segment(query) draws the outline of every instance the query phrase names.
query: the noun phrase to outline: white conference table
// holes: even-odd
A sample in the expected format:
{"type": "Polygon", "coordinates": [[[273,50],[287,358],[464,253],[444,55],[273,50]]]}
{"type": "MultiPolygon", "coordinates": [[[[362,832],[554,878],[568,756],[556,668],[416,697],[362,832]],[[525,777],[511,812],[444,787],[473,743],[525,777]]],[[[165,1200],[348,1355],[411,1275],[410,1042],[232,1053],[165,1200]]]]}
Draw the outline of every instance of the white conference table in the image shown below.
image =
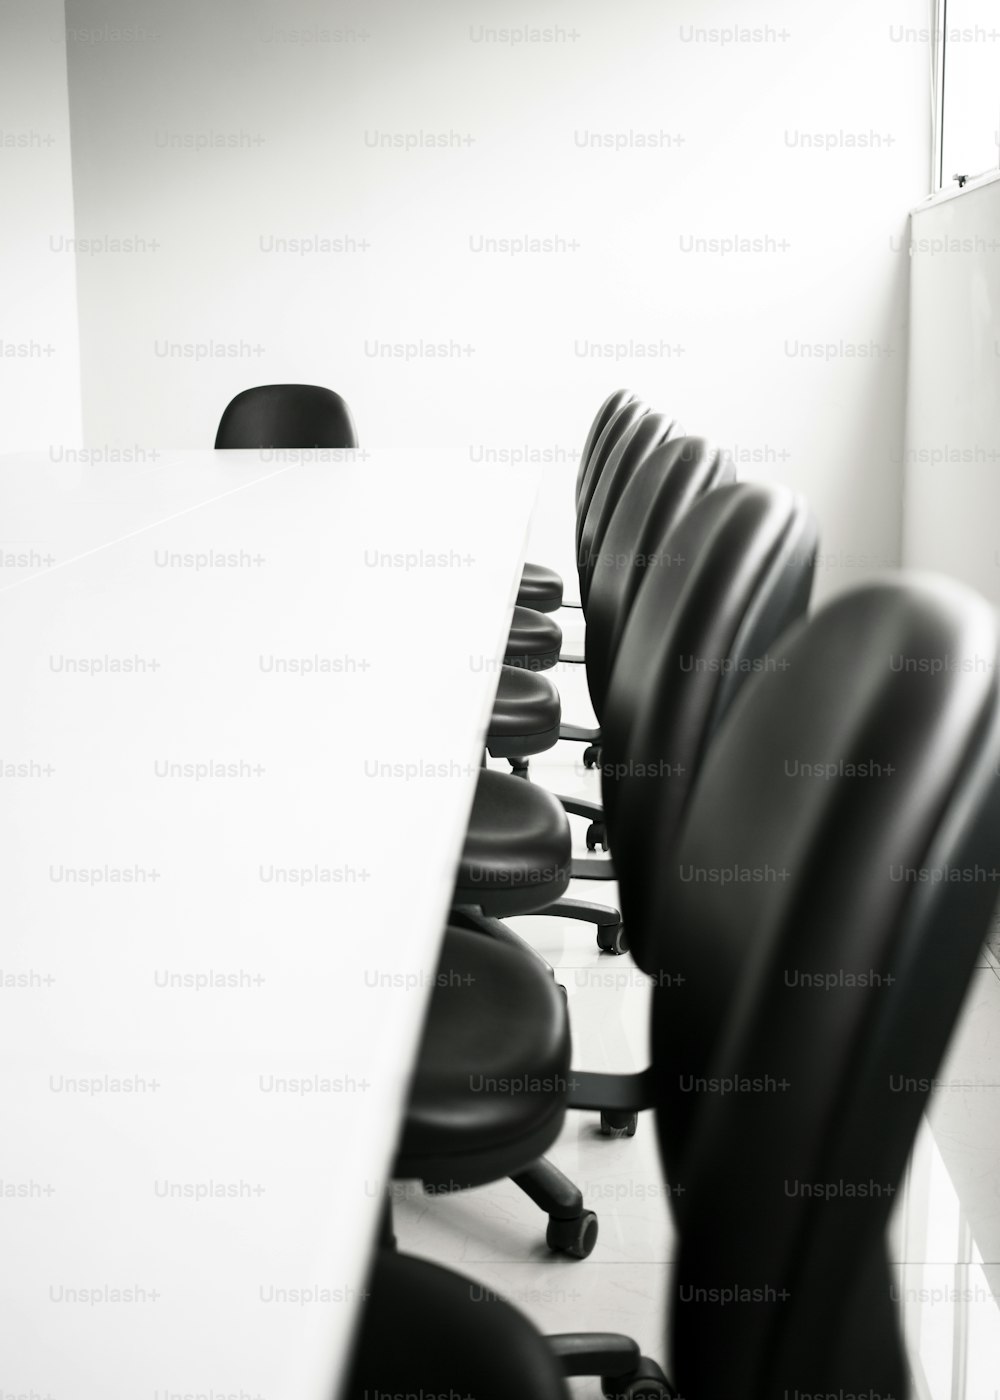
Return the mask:
{"type": "Polygon", "coordinates": [[[448,452],[299,453],[164,452],[140,464],[77,465],[29,455],[0,458],[0,1270],[2,1390],[64,1400],[112,1400],[187,1392],[271,1400],[330,1400],[342,1371],[378,1220],[513,605],[537,484],[535,469],[473,465],[448,452]]]}

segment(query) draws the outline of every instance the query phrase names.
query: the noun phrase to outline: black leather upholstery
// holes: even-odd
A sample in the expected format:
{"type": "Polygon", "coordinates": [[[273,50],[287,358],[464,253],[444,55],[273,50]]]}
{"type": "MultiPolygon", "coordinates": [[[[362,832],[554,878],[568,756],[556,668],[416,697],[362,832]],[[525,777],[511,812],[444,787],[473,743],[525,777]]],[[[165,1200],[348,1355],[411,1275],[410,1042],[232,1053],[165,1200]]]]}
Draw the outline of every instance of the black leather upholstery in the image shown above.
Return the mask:
{"type": "Polygon", "coordinates": [[[393,1173],[396,1178],[420,1178],[425,1184],[458,1189],[498,1179],[522,1169],[545,1152],[557,1136],[564,1118],[570,1058],[570,1035],[565,1001],[553,979],[534,958],[480,933],[452,927],[447,932],[412,1083],[404,1130],[393,1173]]]}
{"type": "Polygon", "coordinates": [[[382,1250],[378,1255],[366,1290],[369,1295],[356,1345],[350,1376],[341,1392],[342,1400],[387,1400],[398,1397],[451,1400],[569,1400],[569,1389],[554,1356],[530,1321],[482,1283],[423,1260],[382,1250]]]}
{"type": "MultiPolygon", "coordinates": [[[[563,605],[563,582],[561,576],[553,570],[528,562],[523,568],[521,581],[516,601],[518,605],[546,613],[556,611],[563,605]]],[[[595,445],[610,420],[618,410],[635,397],[629,391],[619,390],[608,397],[601,406],[590,427],[580,458],[576,483],[576,499],[578,500],[582,483],[595,445]]]]}
{"type": "Polygon", "coordinates": [[[356,432],[348,406],[341,396],[326,387],[298,384],[279,384],[252,387],[235,396],[226,408],[221,418],[215,443],[217,449],[304,448],[349,449],[357,446],[356,432]]]}
{"type": "MultiPolygon", "coordinates": [[[[643,456],[638,448],[622,461],[624,448],[638,424],[647,415],[647,408],[624,391],[619,391],[603,405],[587,439],[581,464],[582,480],[578,478],[577,546],[579,551],[581,533],[587,521],[591,500],[600,490],[608,468],[612,467],[628,476],[643,456]],[[602,420],[605,424],[598,435],[596,431],[602,420]]],[[[558,625],[543,613],[535,612],[525,607],[520,591],[504,660],[506,664],[534,670],[549,669],[557,663],[562,645],[562,633],[558,625]]],[[[603,527],[605,511],[603,505],[594,519],[593,532],[603,527]]],[[[603,504],[607,498],[610,488],[606,486],[599,498],[603,504]]],[[[581,591],[581,601],[586,607],[586,598],[581,591]]]]}
{"type": "Polygon", "coordinates": [[[539,612],[547,613],[556,611],[561,607],[563,596],[563,580],[557,572],[544,566],[528,562],[524,565],[516,602],[518,606],[529,608],[539,612]]]}
{"type": "MultiPolygon", "coordinates": [[[[656,449],[622,494],[596,590],[594,619],[588,628],[587,659],[610,652],[620,632],[606,714],[598,703],[594,707],[605,720],[602,779],[608,837],[622,884],[623,911],[634,961],[651,973],[644,870],[670,847],[708,741],[736,691],[781,633],[805,611],[810,593],[816,537],[814,524],[800,499],[778,487],[733,484],[709,489],[732,471],[729,462],[700,439],[677,439],[656,449]]],[[[532,848],[542,813],[525,785],[496,774],[490,784],[481,783],[472,809],[463,858],[463,873],[490,859],[485,886],[490,912],[501,917],[545,909],[544,885],[537,872],[538,855],[532,848]]],[[[568,839],[553,820],[548,840],[568,839]]],[[[469,879],[465,872],[458,881],[468,903],[469,879]]]]}
{"type": "Polygon", "coordinates": [[[608,685],[623,627],[647,568],[670,568],[670,559],[664,555],[664,538],[701,495],[733,479],[732,460],[700,438],[676,438],[655,449],[623,490],[606,529],[600,551],[593,561],[588,599],[585,656],[590,699],[599,722],[602,716],[608,685]]]}
{"type": "Polygon", "coordinates": [[[561,703],[558,690],[549,678],[537,672],[518,667],[504,666],[501,671],[487,738],[487,750],[492,756],[505,758],[527,756],[549,749],[557,741],[561,714],[561,703]]]}
{"type": "Polygon", "coordinates": [[[571,852],[571,834],[566,814],[557,799],[545,790],[514,776],[484,769],[479,774],[474,800],[474,815],[467,832],[452,902],[453,906],[475,906],[498,917],[531,912],[560,897],[568,887],[571,852]]]}
{"type": "Polygon", "coordinates": [[[594,449],[608,425],[625,406],[636,401],[636,395],[625,389],[613,392],[603,403],[592,423],[579,462],[575,491],[575,498],[578,505],[594,449]]]}
{"type": "Polygon", "coordinates": [[[551,668],[557,663],[562,645],[562,633],[560,627],[550,616],[521,607],[515,606],[503,664],[537,671],[551,668]]]}
{"type": "Polygon", "coordinates": [[[634,398],[623,404],[610,418],[594,445],[578,490],[575,545],[579,554],[580,538],[591,500],[608,462],[621,443],[626,440],[638,423],[649,411],[646,405],[634,398]]]}
{"type": "Polygon", "coordinates": [[[995,862],[1000,816],[996,615],[983,599],[948,580],[920,575],[890,577],[840,595],[776,649],[781,665],[752,677],[719,730],[692,798],[680,842],[657,883],[654,923],[662,944],[658,959],[686,980],[654,991],[653,1048],[662,1093],[657,1120],[663,1159],[684,1193],[676,1198],[682,1241],[676,1282],[688,1291],[727,1279],[785,1294],[770,1304],[709,1305],[695,1291],[674,1305],[674,1382],[684,1394],[770,1396],[783,1391],[907,1393],[882,1241],[909,1150],[996,901],[995,862]],[[725,1094],[697,1088],[700,1080],[736,1076],[763,1089],[725,1094]],[[797,1187],[831,1183],[829,1199],[797,1187]],[[748,872],[724,882],[703,873],[748,872]]]}
{"type": "Polygon", "coordinates": [[[710,739],[738,690],[755,670],[774,663],[768,654],[777,637],[806,610],[812,582],[817,529],[803,501],[782,487],[743,483],[725,485],[703,496],[661,543],[663,564],[647,571],[622,632],[603,715],[602,789],[607,830],[621,886],[622,911],[634,960],[647,972],[658,970],[653,944],[656,929],[647,903],[650,869],[668,856],[710,739]]]}
{"type": "Polygon", "coordinates": [[[654,450],[672,438],[681,436],[682,430],[677,422],[662,414],[649,413],[643,417],[627,435],[623,435],[608,459],[599,479],[595,484],[586,512],[581,518],[577,541],[578,576],[583,608],[588,609],[590,584],[595,560],[599,557],[603,538],[622,492],[637,471],[643,467],[654,450]]]}

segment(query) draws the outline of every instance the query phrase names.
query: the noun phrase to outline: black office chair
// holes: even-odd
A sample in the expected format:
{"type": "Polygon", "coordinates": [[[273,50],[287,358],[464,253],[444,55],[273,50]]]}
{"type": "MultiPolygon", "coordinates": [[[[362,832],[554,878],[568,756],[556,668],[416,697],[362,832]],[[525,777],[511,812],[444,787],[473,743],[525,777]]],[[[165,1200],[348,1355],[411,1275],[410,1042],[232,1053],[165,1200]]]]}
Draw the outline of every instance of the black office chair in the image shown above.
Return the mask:
{"type": "MultiPolygon", "coordinates": [[[[523,570],[521,582],[516,602],[520,606],[547,613],[557,611],[562,607],[579,608],[580,604],[563,602],[563,580],[556,571],[531,563],[526,563],[523,570]]],[[[581,485],[588,468],[593,448],[610,420],[624,405],[636,397],[626,390],[618,390],[611,394],[601,406],[591,425],[579,462],[575,492],[575,500],[579,499],[581,485]]]]}
{"type": "MultiPolygon", "coordinates": [[[[561,704],[556,715],[553,700],[559,694],[541,672],[554,666],[562,657],[562,630],[554,620],[516,606],[494,709],[495,726],[486,750],[493,756],[507,758],[517,776],[528,777],[528,758],[553,746],[564,733],[561,724],[561,704]],[[512,676],[511,671],[527,671],[536,678],[534,683],[512,676]],[[527,741],[518,746],[517,725],[527,741]]],[[[607,469],[618,470],[622,452],[636,428],[648,413],[647,407],[626,391],[618,391],[605,401],[592,423],[581,457],[576,490],[578,511],[587,509],[592,492],[607,469]],[[579,504],[585,496],[587,504],[579,504]]]]}
{"type": "MultiPolygon", "coordinates": [[[[595,561],[599,558],[602,541],[623,491],[648,458],[650,448],[683,436],[684,430],[676,420],[661,431],[666,421],[660,414],[653,425],[646,420],[654,415],[636,413],[636,404],[628,404],[611,423],[625,421],[631,423],[599,473],[591,469],[581,482],[576,527],[576,549],[578,580],[582,607],[589,624],[588,603],[590,586],[595,561]]],[[[560,739],[584,743],[584,764],[590,768],[600,760],[601,727],[583,727],[567,722],[560,726],[560,739]]],[[[560,658],[563,662],[584,664],[585,656],[562,654],[560,658]]]]}
{"type": "MultiPolygon", "coordinates": [[[[578,502],[578,534],[580,517],[586,518],[595,491],[608,472],[616,473],[633,434],[648,412],[644,404],[630,399],[611,415],[590,451],[585,475],[578,502]]],[[[560,659],[562,648],[562,629],[551,616],[519,606],[515,607],[504,660],[506,664],[536,671],[551,669],[560,659]]],[[[637,447],[629,457],[631,463],[637,447]]]]}
{"type": "MultiPolygon", "coordinates": [[[[588,678],[596,711],[604,727],[601,769],[603,811],[587,801],[561,799],[567,811],[592,818],[586,844],[604,844],[615,860],[574,860],[570,871],[573,879],[604,880],[619,878],[623,867],[641,871],[654,854],[648,850],[649,832],[674,832],[711,733],[751,669],[770,664],[763,635],[753,636],[755,627],[772,639],[776,635],[771,619],[748,617],[739,664],[729,653],[729,633],[700,637],[700,651],[692,650],[693,638],[677,635],[665,640],[662,615],[651,596],[638,595],[634,621],[630,611],[627,627],[632,664],[609,667],[601,664],[605,646],[603,599],[613,597],[617,556],[609,547],[599,565],[594,601],[602,607],[588,635],[588,678]],[[651,771],[666,778],[656,789],[662,809],[652,826],[642,802],[621,800],[620,792],[647,788],[651,771]],[[640,658],[668,645],[676,650],[671,667],[654,666],[648,679],[641,670],[640,658]],[[632,733],[633,720],[645,699],[646,683],[658,686],[659,707],[643,709],[645,732],[632,733]],[[701,731],[699,751],[692,750],[693,722],[700,725],[709,705],[712,722],[701,731]],[[645,755],[639,772],[625,757],[634,751],[645,755]],[[662,720],[666,714],[677,727],[672,733],[662,720]]],[[[803,515],[797,528],[781,539],[758,535],[759,565],[769,550],[773,582],[763,593],[789,625],[805,613],[811,591],[817,537],[814,523],[803,515]]],[[[596,922],[599,945],[619,952],[631,948],[635,961],[645,969],[642,941],[647,922],[634,896],[629,917],[590,902],[563,901],[551,911],[596,922]],[[630,942],[631,917],[635,919],[639,943],[630,942]]],[[[746,531],[735,511],[727,521],[721,513],[716,517],[698,516],[682,548],[697,560],[706,549],[706,531],[721,531],[716,548],[725,553],[724,531],[732,531],[734,540],[743,541],[746,531]]],[[[711,616],[718,584],[708,575],[702,580],[704,616],[711,616]]],[[[722,486],[723,499],[733,504],[748,499],[734,485],[722,486]]],[[[669,559],[661,567],[677,567],[669,559]]],[[[632,881],[633,891],[643,886],[632,881]]]]}
{"type": "Polygon", "coordinates": [[[732,708],[707,759],[673,855],[650,874],[658,918],[651,1034],[654,1069],[647,1076],[679,1246],[670,1286],[671,1386],[626,1336],[576,1333],[542,1339],[528,1319],[466,1277],[383,1249],[376,1258],[344,1400],[379,1392],[469,1393],[481,1399],[569,1400],[565,1376],[600,1375],[608,1397],[683,1395],[688,1400],[784,1400],[790,1394],[906,1396],[909,1386],[886,1255],[885,1229],[932,1083],[954,1026],[997,897],[992,872],[1000,819],[1000,717],[996,618],[983,599],[946,579],[897,576],[841,594],[779,648],[789,667],[755,674],[732,708]],[[722,881],[692,872],[773,871],[773,878],[722,881]],[[815,979],[805,988],[790,970],[815,979]],[[819,776],[801,776],[806,761],[819,776]]]}
{"type": "MultiPolygon", "coordinates": [[[[599,718],[613,654],[648,556],[658,547],[663,535],[699,495],[734,478],[732,460],[701,439],[675,436],[675,425],[668,430],[666,440],[646,454],[626,460],[603,504],[605,519],[594,523],[593,535],[601,537],[601,548],[592,551],[580,570],[587,576],[588,620],[584,657],[575,659],[585,662],[591,701],[599,718]]],[[[560,797],[566,810],[592,819],[586,840],[590,850],[606,844],[600,804],[560,797]]],[[[588,742],[599,735],[599,730],[578,730],[557,724],[556,738],[566,738],[569,731],[588,742]]],[[[527,776],[527,762],[512,764],[519,776],[527,776]]],[[[621,924],[610,916],[599,925],[607,929],[621,924]]],[[[523,754],[541,752],[551,744],[540,744],[523,754]]],[[[648,417],[629,431],[644,431],[648,417]]],[[[599,873],[594,878],[610,878],[599,873]]]]}
{"type": "Polygon", "coordinates": [[[623,485],[609,518],[603,525],[601,548],[586,561],[588,616],[585,656],[587,682],[591,703],[598,718],[603,716],[613,665],[623,630],[641,582],[649,568],[668,569],[683,562],[661,554],[666,536],[700,497],[735,480],[734,466],[728,454],[700,436],[679,436],[658,447],[623,485]]]}
{"type": "MultiPolygon", "coordinates": [[[[711,735],[735,692],[774,639],[806,610],[812,582],[817,529],[807,510],[787,492],[716,482],[730,470],[723,457],[700,439],[680,439],[664,446],[627,487],[609,530],[591,596],[594,613],[587,653],[594,649],[594,686],[608,732],[601,778],[612,810],[605,842],[635,869],[642,870],[649,839],[642,802],[616,803],[616,788],[623,785],[638,796],[655,784],[664,812],[656,831],[672,836],[711,735]],[[631,728],[651,689],[658,702],[645,732],[632,739],[631,728]],[[750,597],[763,615],[746,614],[750,597]],[[613,818],[623,809],[620,837],[613,818]],[[733,630],[737,619],[745,629],[741,636],[733,630]],[[738,565],[744,577],[731,578],[738,565]]],[[[630,949],[631,918],[637,919],[637,960],[642,967],[643,918],[634,901],[630,918],[607,906],[563,895],[525,912],[576,919],[596,925],[599,948],[618,955],[630,949]]],[[[507,839],[501,853],[509,871],[534,858],[516,835],[520,791],[507,780],[493,803],[505,802],[507,839]]],[[[570,859],[570,879],[618,878],[622,861],[570,859]]],[[[470,821],[470,844],[479,850],[493,839],[476,803],[470,821]]],[[[564,811],[607,820],[593,803],[562,797],[564,811]]],[[[622,1127],[634,1131],[631,1118],[622,1127]]]]}
{"type": "Polygon", "coordinates": [[[591,460],[593,452],[609,424],[627,405],[636,401],[638,397],[628,390],[616,390],[603,403],[593,421],[580,459],[575,487],[574,500],[578,507],[586,481],[591,470],[591,460]]]}
{"type": "Polygon", "coordinates": [[[249,388],[236,395],[226,407],[219,424],[215,444],[216,449],[304,449],[309,448],[352,449],[358,446],[354,423],[348,406],[340,395],[325,387],[299,384],[275,384],[249,388]]]}
{"type": "Polygon", "coordinates": [[[997,896],[993,877],[1000,817],[996,617],[984,600],[949,579],[897,576],[838,597],[787,650],[788,676],[764,675],[746,687],[705,766],[675,868],[656,905],[691,931],[676,969],[692,979],[655,1020],[654,1059],[684,1045],[683,1075],[768,1074],[788,1087],[760,1095],[734,1094],[723,1115],[718,1094],[689,1095],[673,1080],[658,1123],[663,1149],[671,1110],[696,1129],[691,1150],[676,1162],[682,1237],[674,1310],[674,1378],[687,1395],[720,1394],[750,1379],[757,1394],[772,1394],[783,1381],[803,1392],[905,1394],[908,1386],[885,1252],[885,1229],[926,1100],[959,1011],[997,896]],[[756,1305],[738,1299],[725,1325],[729,1349],[700,1289],[730,1267],[751,1286],[767,1280],[778,1300],[756,1305]],[[696,892],[689,874],[710,859],[713,868],[788,871],[784,878],[696,892]],[[734,988],[741,1002],[725,1045],[713,1054],[695,1030],[725,997],[734,988]],[[752,934],[751,956],[740,970],[724,950],[746,927],[752,934]],[[737,1175],[747,1204],[734,1240],[731,1192],[737,1175]],[[818,1199],[807,1188],[832,1183],[830,1199],[818,1199]],[[857,1196],[837,1192],[837,1182],[858,1185],[857,1196]],[[794,770],[807,762],[818,777],[794,770]]]}
{"type": "MultiPolygon", "coordinates": [[[[588,468],[581,483],[577,531],[581,555],[578,570],[584,609],[594,560],[599,557],[600,546],[623,490],[635,475],[639,473],[659,447],[679,437],[682,431],[678,422],[664,415],[650,412],[641,403],[630,399],[610,417],[590,456],[588,468]]],[[[562,653],[562,632],[553,621],[536,614],[530,631],[531,647],[545,647],[544,655],[532,662],[534,670],[554,663],[552,659],[568,662],[582,662],[584,658],[562,653]]],[[[557,738],[579,738],[590,742],[598,732],[560,724],[557,738]]],[[[529,634],[517,608],[511,637],[522,637],[521,646],[529,634]]],[[[512,761],[512,767],[519,776],[527,777],[527,761],[512,761]]],[[[509,641],[506,662],[513,660],[514,643],[509,641]]],[[[528,658],[519,658],[515,664],[526,665],[528,658]]]]}
{"type": "MultiPolygon", "coordinates": [[[[731,458],[699,438],[679,437],[660,447],[625,483],[617,503],[593,533],[594,545],[581,565],[588,599],[588,622],[584,658],[591,703],[599,722],[603,716],[616,652],[640,582],[647,568],[682,566],[684,561],[659,554],[665,535],[701,495],[733,481],[735,473],[731,458]]],[[[628,950],[628,943],[619,911],[604,906],[576,900],[562,902],[558,908],[547,911],[596,923],[599,947],[618,954],[628,950]]],[[[587,799],[559,797],[566,812],[590,819],[585,841],[590,850],[609,847],[602,805],[587,799]]],[[[617,877],[612,861],[574,861],[572,872],[573,879],[611,880],[617,877]]],[[[630,719],[632,698],[631,692],[613,708],[612,725],[619,728],[630,719]]],[[[651,643],[659,636],[660,619],[654,616],[650,623],[651,643]]],[[[632,665],[642,669],[638,649],[632,665]]],[[[581,732],[589,738],[600,735],[599,730],[581,732]]]]}
{"type": "Polygon", "coordinates": [[[600,557],[603,540],[622,494],[636,474],[640,472],[655,449],[684,435],[680,424],[664,415],[649,413],[638,423],[625,441],[621,442],[595,485],[586,513],[581,514],[578,538],[577,568],[583,608],[589,619],[588,601],[594,568],[600,557]]]}
{"type": "MultiPolygon", "coordinates": [[[[574,1187],[548,1163],[533,1163],[526,1149],[540,1154],[556,1137],[567,1105],[605,1111],[607,1132],[629,1131],[635,1088],[631,1077],[567,1074],[570,1029],[549,969],[536,957],[481,934],[504,932],[506,926],[484,915],[528,912],[542,902],[554,878],[567,879],[568,822],[552,795],[504,774],[483,774],[535,801],[534,849],[515,878],[506,852],[520,841],[517,822],[496,823],[495,866],[480,852],[481,882],[471,879],[467,846],[453,902],[463,905],[462,928],[451,926],[445,938],[438,981],[428,1013],[394,1174],[439,1189],[477,1185],[509,1175],[549,1214],[548,1244],[582,1258],[593,1248],[597,1222],[574,1187]],[[537,1086],[529,1095],[508,1092],[509,1085],[529,1081],[537,1086]],[[530,1011],[528,987],[537,984],[537,1011],[530,1011]],[[550,1019],[543,1027],[531,1018],[544,1012],[550,1019]],[[488,879],[494,867],[504,869],[502,878],[488,879]]],[[[719,717],[716,693],[728,684],[719,672],[677,674],[676,649],[680,642],[726,657],[734,674],[746,673],[744,664],[770,645],[798,613],[801,590],[786,589],[786,574],[811,576],[812,523],[801,501],[786,490],[760,485],[733,485],[705,494],[661,543],[665,554],[682,556],[680,565],[646,570],[616,658],[615,667],[638,668],[647,684],[637,703],[656,707],[664,731],[650,753],[625,747],[622,761],[648,773],[666,745],[683,754],[691,774],[719,717]],[[662,644],[647,646],[647,618],[661,619],[662,644]],[[638,611],[635,639],[629,637],[638,611]]],[[[652,783],[633,797],[659,811],[652,783]]],[[[665,844],[654,856],[657,870],[670,850],[665,844]]]]}
{"type": "Polygon", "coordinates": [[[595,442],[582,475],[578,480],[574,537],[576,553],[578,558],[581,534],[592,499],[607,468],[618,458],[619,450],[649,411],[648,406],[634,398],[628,398],[612,412],[595,442]]]}
{"type": "MultiPolygon", "coordinates": [[[[476,906],[497,919],[540,910],[596,922],[601,946],[619,952],[626,946],[619,913],[602,906],[561,899],[570,878],[570,830],[555,805],[538,799],[535,789],[511,781],[509,776],[485,770],[480,776],[460,863],[453,903],[460,906],[476,906]],[[538,873],[539,861],[554,875],[547,888],[538,873]],[[509,898],[512,888],[530,895],[516,904],[509,898]]],[[[589,664],[595,690],[603,694],[624,625],[648,560],[656,560],[668,534],[696,499],[729,477],[728,463],[717,450],[700,439],[680,438],[650,446],[664,430],[665,421],[648,414],[631,431],[643,431],[646,455],[635,454],[632,459],[643,468],[633,473],[607,530],[608,551],[594,591],[594,623],[587,640],[589,664]]],[[[565,811],[600,817],[600,808],[560,796],[557,801],[565,811]]],[[[629,664],[642,668],[642,659],[636,651],[629,664]]]]}

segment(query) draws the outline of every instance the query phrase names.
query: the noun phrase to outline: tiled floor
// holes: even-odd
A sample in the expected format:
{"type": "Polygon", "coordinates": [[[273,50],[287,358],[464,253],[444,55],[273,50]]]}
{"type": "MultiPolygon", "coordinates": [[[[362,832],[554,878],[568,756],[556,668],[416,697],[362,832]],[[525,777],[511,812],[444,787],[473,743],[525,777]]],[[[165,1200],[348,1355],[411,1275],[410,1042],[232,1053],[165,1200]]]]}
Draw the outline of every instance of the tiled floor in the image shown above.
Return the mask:
{"type": "MultiPolygon", "coordinates": [[[[972,1084],[971,1088],[943,1088],[937,1093],[895,1222],[893,1248],[914,1368],[914,1400],[1000,1400],[1000,969],[1000,925],[985,951],[941,1079],[972,1084]]],[[[520,1307],[545,1331],[612,1330],[633,1335],[646,1352],[666,1362],[665,1297],[672,1239],[651,1121],[642,1114],[634,1140],[602,1139],[595,1114],[571,1114],[551,1157],[579,1186],[600,1220],[600,1236],[592,1257],[582,1262],[552,1255],[544,1244],[545,1218],[510,1182],[432,1200],[411,1186],[401,1188],[395,1223],[402,1248],[456,1267],[520,1307]]],[[[639,1069],[646,1063],[648,985],[627,956],[617,959],[598,953],[591,925],[537,917],[510,921],[550,961],[568,992],[577,1069],[639,1069]]],[[[557,792],[599,797],[595,775],[582,769],[580,746],[563,744],[532,762],[533,779],[557,792]]],[[[566,720],[592,724],[580,667],[556,672],[566,720]]],[[[570,887],[575,896],[614,904],[617,887],[610,883],[570,887]]],[[[575,854],[586,855],[584,822],[573,818],[575,854]]],[[[597,1382],[573,1382],[580,1396],[600,1397],[597,1382]]],[[[576,651],[572,613],[566,648],[576,651]]]]}

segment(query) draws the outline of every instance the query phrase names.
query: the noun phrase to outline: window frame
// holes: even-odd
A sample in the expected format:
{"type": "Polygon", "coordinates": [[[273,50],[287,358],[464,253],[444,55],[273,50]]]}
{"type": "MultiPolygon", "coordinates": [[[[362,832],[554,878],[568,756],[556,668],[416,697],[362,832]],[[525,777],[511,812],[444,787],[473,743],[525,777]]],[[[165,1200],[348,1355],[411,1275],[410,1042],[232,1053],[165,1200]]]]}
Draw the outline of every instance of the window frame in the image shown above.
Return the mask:
{"type": "Polygon", "coordinates": [[[961,171],[945,176],[944,166],[945,126],[945,111],[948,75],[947,50],[949,0],[932,0],[933,20],[931,39],[932,129],[931,181],[930,198],[953,194],[996,177],[1000,166],[1000,157],[984,169],[961,171]]]}

